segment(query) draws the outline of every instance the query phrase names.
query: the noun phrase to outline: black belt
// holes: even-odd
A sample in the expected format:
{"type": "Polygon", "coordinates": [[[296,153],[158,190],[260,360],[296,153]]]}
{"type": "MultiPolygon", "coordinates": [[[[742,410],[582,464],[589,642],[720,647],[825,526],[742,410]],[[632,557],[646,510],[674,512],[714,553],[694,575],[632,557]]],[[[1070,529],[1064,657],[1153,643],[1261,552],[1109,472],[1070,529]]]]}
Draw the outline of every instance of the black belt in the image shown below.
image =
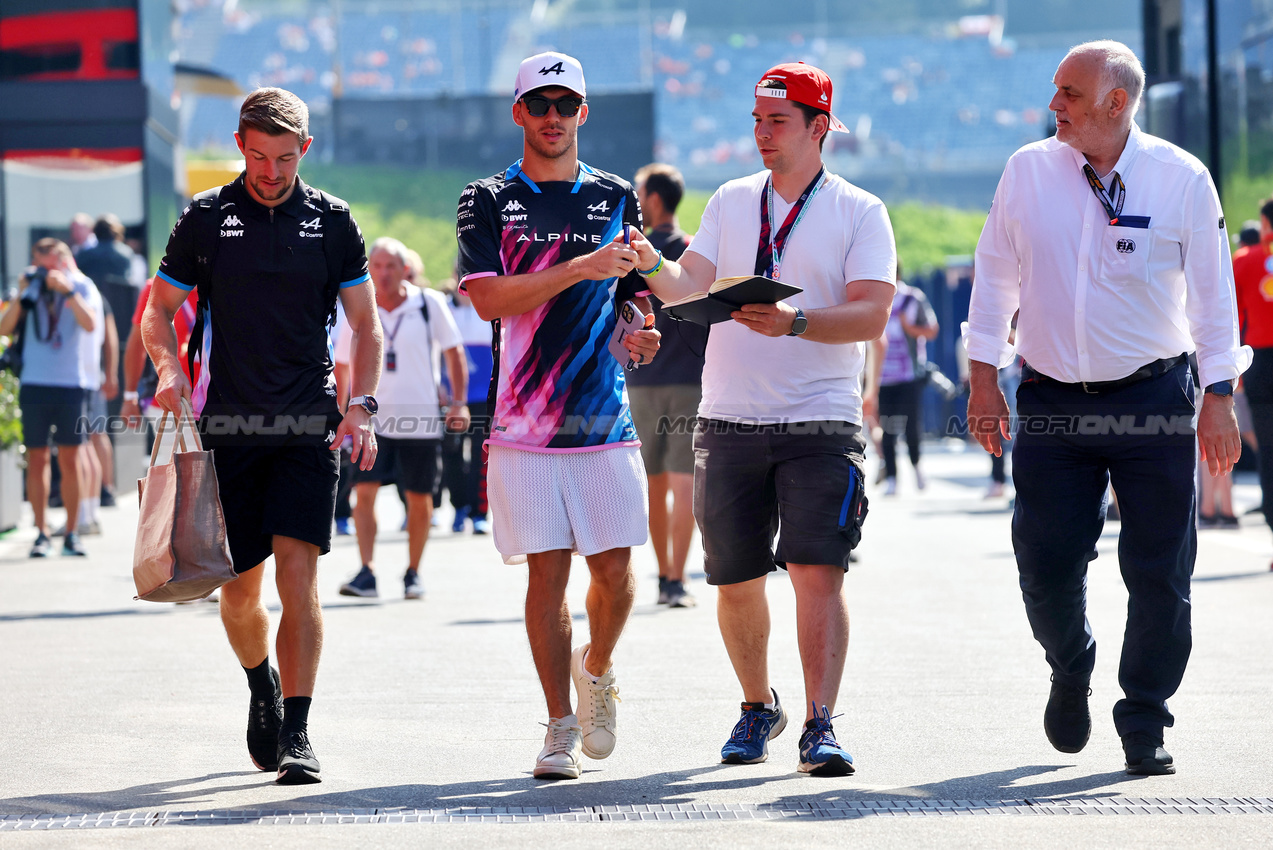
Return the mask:
{"type": "Polygon", "coordinates": [[[1174,357],[1157,360],[1143,366],[1124,378],[1106,381],[1093,381],[1069,383],[1056,380],[1035,370],[1027,362],[1022,366],[1022,381],[1026,383],[1033,381],[1044,383],[1056,384],[1063,387],[1079,389],[1088,394],[1098,394],[1123,388],[1147,379],[1158,377],[1187,362],[1186,353],[1174,357]]]}

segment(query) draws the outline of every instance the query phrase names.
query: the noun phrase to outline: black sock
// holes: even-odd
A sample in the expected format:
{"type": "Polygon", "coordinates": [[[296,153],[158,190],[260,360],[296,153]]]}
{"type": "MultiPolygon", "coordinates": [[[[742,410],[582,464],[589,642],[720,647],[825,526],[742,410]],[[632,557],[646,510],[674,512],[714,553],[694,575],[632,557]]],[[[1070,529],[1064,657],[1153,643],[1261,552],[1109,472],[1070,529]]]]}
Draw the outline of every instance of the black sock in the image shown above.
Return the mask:
{"type": "Polygon", "coordinates": [[[257,666],[253,668],[244,667],[251,691],[254,697],[261,698],[272,698],[274,694],[274,682],[271,672],[268,654],[265,659],[257,666]]]}
{"type": "Polygon", "coordinates": [[[281,738],[296,732],[306,732],[308,715],[312,701],[311,697],[298,697],[284,698],[284,718],[280,733],[281,738]]]}

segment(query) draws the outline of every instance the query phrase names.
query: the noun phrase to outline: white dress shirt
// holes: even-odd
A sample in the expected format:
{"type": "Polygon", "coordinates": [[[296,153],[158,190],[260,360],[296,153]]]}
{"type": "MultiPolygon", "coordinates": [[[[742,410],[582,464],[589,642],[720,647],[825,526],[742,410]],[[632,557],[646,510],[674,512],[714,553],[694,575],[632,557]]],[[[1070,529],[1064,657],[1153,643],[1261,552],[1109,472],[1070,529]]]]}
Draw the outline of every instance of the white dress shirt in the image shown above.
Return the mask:
{"type": "Polygon", "coordinates": [[[1085,156],[1053,138],[1022,147],[1008,161],[976,250],[974,283],[964,341],[970,359],[1003,367],[1018,353],[1039,373],[1065,383],[1117,380],[1153,361],[1197,350],[1202,385],[1235,378],[1251,364],[1252,350],[1239,342],[1233,273],[1222,209],[1209,173],[1197,158],[1169,143],[1142,132],[1134,123],[1124,150],[1111,174],[1100,177],[1107,189],[1117,172],[1127,188],[1119,225],[1114,225],[1084,174],[1085,156]],[[1007,342],[1011,317],[1020,308],[1015,349],[1007,342]],[[1147,216],[1148,227],[1126,226],[1147,216]]]}

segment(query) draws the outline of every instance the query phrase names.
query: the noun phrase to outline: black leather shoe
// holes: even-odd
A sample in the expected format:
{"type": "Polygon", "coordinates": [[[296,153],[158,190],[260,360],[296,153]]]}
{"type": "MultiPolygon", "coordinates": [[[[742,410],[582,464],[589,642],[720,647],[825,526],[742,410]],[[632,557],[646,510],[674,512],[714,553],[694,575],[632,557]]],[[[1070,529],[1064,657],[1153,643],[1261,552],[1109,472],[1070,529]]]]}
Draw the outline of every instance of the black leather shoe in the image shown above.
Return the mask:
{"type": "Polygon", "coordinates": [[[1126,772],[1131,775],[1166,775],[1175,773],[1174,761],[1172,757],[1163,747],[1163,738],[1146,732],[1134,732],[1121,737],[1126,760],[1126,772]]]}
{"type": "Polygon", "coordinates": [[[1055,749],[1064,753],[1078,753],[1084,748],[1090,737],[1091,729],[1091,720],[1088,701],[1091,691],[1087,686],[1078,687],[1058,682],[1054,677],[1044,717],[1044,728],[1048,739],[1055,749]]]}

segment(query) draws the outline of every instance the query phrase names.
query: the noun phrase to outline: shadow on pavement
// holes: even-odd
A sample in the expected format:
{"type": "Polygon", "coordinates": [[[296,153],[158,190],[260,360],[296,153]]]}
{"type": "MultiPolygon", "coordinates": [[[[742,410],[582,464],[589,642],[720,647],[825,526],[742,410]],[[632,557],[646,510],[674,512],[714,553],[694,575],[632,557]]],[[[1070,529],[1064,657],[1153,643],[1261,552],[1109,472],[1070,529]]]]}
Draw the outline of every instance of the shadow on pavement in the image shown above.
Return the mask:
{"type": "Polygon", "coordinates": [[[1228,581],[1240,579],[1261,578],[1265,578],[1273,576],[1273,570],[1259,570],[1261,571],[1220,575],[1200,576],[1193,576],[1191,580],[1193,583],[1206,582],[1228,581]]]}
{"type": "Polygon", "coordinates": [[[240,791],[260,786],[265,780],[266,775],[255,771],[213,773],[190,779],[166,781],[134,786],[116,791],[89,793],[50,794],[37,796],[0,799],[0,812],[11,815],[34,814],[92,813],[140,809],[164,809],[175,804],[188,803],[208,803],[218,793],[240,791]],[[226,780],[230,778],[251,780],[210,786],[202,784],[215,780],[226,780]]]}
{"type": "Polygon", "coordinates": [[[156,608],[141,608],[137,608],[74,612],[43,612],[8,614],[0,615],[0,622],[12,622],[42,620],[74,620],[129,616],[156,616],[170,614],[176,609],[170,607],[166,609],[156,608]]]}
{"type": "MultiPolygon", "coordinates": [[[[567,809],[622,805],[672,805],[699,802],[708,793],[731,792],[728,802],[778,805],[909,799],[988,801],[1085,797],[1097,790],[1096,798],[1124,795],[1109,787],[1139,779],[1121,771],[1022,786],[1014,783],[1064,768],[1057,765],[1028,766],[916,786],[869,790],[844,787],[855,780],[782,775],[757,776],[744,766],[711,765],[700,768],[654,774],[644,777],[574,783],[537,781],[529,775],[450,784],[405,784],[317,794],[288,800],[262,801],[221,808],[217,811],[262,811],[300,814],[352,809],[540,808],[567,809]],[[794,781],[807,782],[808,792],[771,797],[763,792],[765,784],[794,781]]],[[[189,803],[209,803],[217,793],[239,791],[269,784],[265,774],[227,772],[90,794],[55,794],[0,800],[0,812],[8,815],[86,813],[145,809],[159,811],[189,803]],[[210,787],[203,784],[215,779],[251,779],[210,787]]]]}

